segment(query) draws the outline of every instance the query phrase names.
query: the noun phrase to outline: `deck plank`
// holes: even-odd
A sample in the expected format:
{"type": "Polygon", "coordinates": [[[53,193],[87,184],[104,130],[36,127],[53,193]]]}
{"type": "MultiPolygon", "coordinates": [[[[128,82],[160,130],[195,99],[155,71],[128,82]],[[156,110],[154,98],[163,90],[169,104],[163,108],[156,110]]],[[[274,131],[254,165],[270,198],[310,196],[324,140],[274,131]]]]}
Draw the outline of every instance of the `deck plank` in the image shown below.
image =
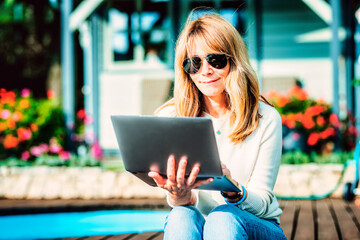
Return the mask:
{"type": "Polygon", "coordinates": [[[332,217],[330,212],[329,207],[330,202],[327,200],[323,200],[319,201],[315,201],[316,203],[317,217],[318,227],[318,231],[317,235],[319,240],[334,240],[338,239],[337,231],[336,230],[335,223],[332,217]]]}
{"type": "Polygon", "coordinates": [[[360,239],[360,233],[357,228],[352,218],[348,212],[347,212],[345,203],[343,200],[335,199],[331,199],[332,206],[334,209],[337,218],[341,233],[342,238],[345,239],[360,239]]]}
{"type": "Polygon", "coordinates": [[[164,236],[164,232],[161,232],[159,235],[154,238],[150,239],[153,240],[163,240],[164,236]]]}
{"type": "Polygon", "coordinates": [[[146,233],[139,234],[134,236],[128,239],[131,240],[145,240],[152,239],[158,236],[159,234],[159,232],[144,232],[146,233]]]}
{"type": "Polygon", "coordinates": [[[348,202],[347,204],[349,208],[349,211],[352,211],[353,216],[353,220],[355,223],[358,229],[359,232],[360,230],[360,206],[356,206],[354,202],[348,202]]]}
{"type": "Polygon", "coordinates": [[[289,240],[291,237],[293,226],[293,224],[296,207],[295,201],[286,201],[282,200],[284,201],[280,201],[281,205],[283,208],[283,213],[280,217],[280,225],[284,232],[285,235],[289,240]]]}
{"type": "Polygon", "coordinates": [[[311,201],[299,201],[300,208],[298,220],[297,227],[294,240],[304,240],[315,239],[314,232],[314,221],[313,217],[311,201]]]}
{"type": "Polygon", "coordinates": [[[83,238],[80,239],[82,240],[101,240],[106,239],[110,236],[108,235],[102,235],[100,236],[94,236],[83,238]]]}
{"type": "Polygon", "coordinates": [[[137,235],[139,234],[129,233],[128,234],[116,235],[111,236],[105,239],[108,240],[127,240],[136,235],[137,235]]]}

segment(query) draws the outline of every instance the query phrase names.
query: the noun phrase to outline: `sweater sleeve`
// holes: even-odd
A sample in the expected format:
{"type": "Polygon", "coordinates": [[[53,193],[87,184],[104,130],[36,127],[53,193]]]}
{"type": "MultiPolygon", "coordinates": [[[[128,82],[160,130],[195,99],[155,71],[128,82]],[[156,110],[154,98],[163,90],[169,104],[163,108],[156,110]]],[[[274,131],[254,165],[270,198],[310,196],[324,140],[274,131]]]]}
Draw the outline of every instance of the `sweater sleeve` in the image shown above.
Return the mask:
{"type": "Polygon", "coordinates": [[[255,166],[249,181],[246,187],[248,195],[246,199],[239,207],[250,212],[259,217],[265,218],[267,217],[267,213],[276,211],[276,207],[279,215],[282,213],[277,202],[274,204],[275,195],[273,194],[273,190],[279,170],[282,150],[282,125],[280,115],[273,107],[269,112],[267,119],[261,119],[265,122],[260,126],[261,136],[260,144],[255,166]]]}

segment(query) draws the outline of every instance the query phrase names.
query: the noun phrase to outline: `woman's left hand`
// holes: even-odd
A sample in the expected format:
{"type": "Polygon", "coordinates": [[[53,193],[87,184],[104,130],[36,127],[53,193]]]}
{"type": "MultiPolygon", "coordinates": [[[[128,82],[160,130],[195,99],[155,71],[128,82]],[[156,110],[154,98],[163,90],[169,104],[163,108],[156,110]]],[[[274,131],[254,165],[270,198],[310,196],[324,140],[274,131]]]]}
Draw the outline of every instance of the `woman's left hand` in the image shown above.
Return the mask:
{"type": "MultiPolygon", "coordinates": [[[[229,179],[238,187],[239,187],[239,183],[232,178],[231,175],[230,170],[228,169],[224,163],[221,163],[223,174],[229,179]]],[[[234,196],[238,194],[237,192],[223,192],[225,193],[229,196],[234,196]]],[[[230,202],[236,202],[240,200],[240,196],[239,199],[226,199],[230,202]]]]}

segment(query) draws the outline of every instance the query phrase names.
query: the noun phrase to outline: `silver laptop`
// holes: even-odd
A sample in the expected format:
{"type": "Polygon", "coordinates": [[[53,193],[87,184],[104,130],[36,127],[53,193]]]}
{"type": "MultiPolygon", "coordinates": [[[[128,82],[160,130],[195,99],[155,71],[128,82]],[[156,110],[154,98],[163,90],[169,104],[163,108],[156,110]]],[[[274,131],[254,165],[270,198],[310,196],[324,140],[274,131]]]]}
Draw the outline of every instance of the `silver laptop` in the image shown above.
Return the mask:
{"type": "Polygon", "coordinates": [[[130,172],[145,182],[152,186],[157,186],[152,178],[148,177],[149,169],[158,171],[164,177],[166,177],[167,162],[169,155],[174,154],[177,163],[181,156],[187,156],[188,162],[186,173],[188,177],[194,164],[200,164],[200,170],[197,180],[210,178],[211,176],[215,180],[209,184],[198,187],[199,189],[229,191],[240,191],[236,185],[223,175],[211,118],[181,117],[166,117],[144,116],[128,116],[119,115],[110,117],[114,128],[122,159],[126,170],[130,172]]]}

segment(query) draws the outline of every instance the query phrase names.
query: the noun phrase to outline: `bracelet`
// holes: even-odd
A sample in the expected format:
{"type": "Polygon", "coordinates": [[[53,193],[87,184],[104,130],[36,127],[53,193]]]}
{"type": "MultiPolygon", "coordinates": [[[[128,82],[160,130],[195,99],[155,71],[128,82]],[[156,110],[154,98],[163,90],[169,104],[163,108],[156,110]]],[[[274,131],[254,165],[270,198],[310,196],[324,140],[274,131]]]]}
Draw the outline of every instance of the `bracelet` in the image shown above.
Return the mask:
{"type": "Polygon", "coordinates": [[[241,184],[243,194],[241,199],[239,201],[232,203],[233,202],[228,202],[226,198],[224,198],[225,202],[230,205],[237,206],[241,204],[245,199],[247,194],[247,192],[244,186],[242,185],[241,184]]]}

